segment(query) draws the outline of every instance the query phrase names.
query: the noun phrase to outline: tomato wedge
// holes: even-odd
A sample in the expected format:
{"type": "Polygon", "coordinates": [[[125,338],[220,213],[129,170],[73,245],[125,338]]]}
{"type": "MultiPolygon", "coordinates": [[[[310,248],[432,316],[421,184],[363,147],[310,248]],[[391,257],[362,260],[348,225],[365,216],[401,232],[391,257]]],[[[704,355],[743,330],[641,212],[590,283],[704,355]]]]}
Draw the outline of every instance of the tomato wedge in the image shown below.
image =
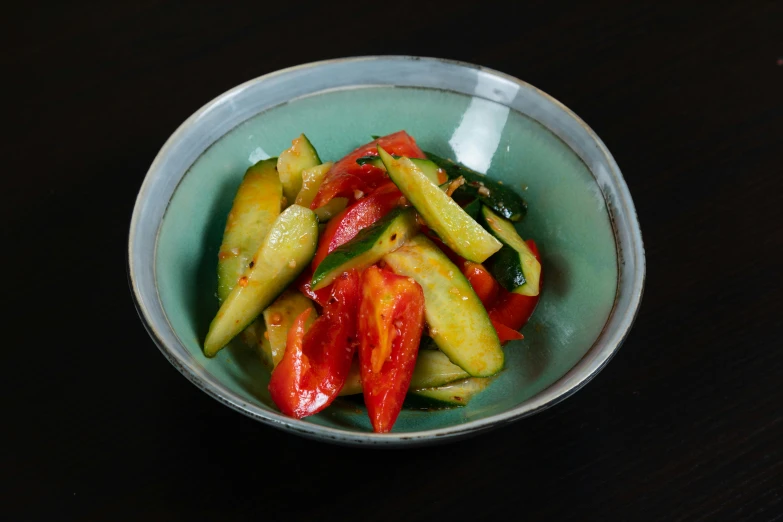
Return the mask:
{"type": "Polygon", "coordinates": [[[358,148],[334,164],[325,177],[311,205],[311,209],[317,209],[330,201],[333,197],[347,197],[352,202],[367,194],[384,182],[388,181],[388,177],[383,169],[367,164],[359,166],[356,162],[358,158],[371,155],[377,156],[377,144],[392,154],[402,155],[412,158],[422,158],[426,157],[411,136],[404,131],[400,131],[372,141],[358,148]]]}
{"type": "Polygon", "coordinates": [[[362,278],[362,293],[359,309],[359,322],[358,326],[360,371],[365,402],[374,431],[380,433],[390,432],[400,412],[414,371],[418,353],[418,348],[424,325],[424,296],[421,287],[413,280],[373,266],[364,271],[362,278]]]}
{"type": "Polygon", "coordinates": [[[281,361],[272,373],[269,386],[272,399],[284,414],[298,418],[314,414],[326,408],[335,398],[345,383],[356,348],[356,314],[361,292],[360,276],[353,270],[343,274],[333,283],[331,296],[323,308],[323,313],[305,334],[304,327],[309,310],[302,313],[295,321],[289,331],[285,353],[281,361]]]}
{"type": "MultiPolygon", "coordinates": [[[[503,324],[514,330],[519,330],[528,322],[540,298],[540,293],[536,296],[523,296],[500,288],[498,299],[488,310],[490,319],[503,324]]],[[[540,263],[540,255],[534,240],[527,240],[526,242],[540,263]]],[[[540,284],[543,284],[543,271],[540,284]]]]}
{"type": "Polygon", "coordinates": [[[352,239],[362,229],[374,223],[393,209],[401,204],[403,195],[392,181],[388,181],[367,196],[357,201],[330,220],[320,237],[317,249],[311,265],[314,270],[327,255],[336,248],[352,239]]]}
{"type": "Polygon", "coordinates": [[[468,280],[484,306],[487,309],[495,302],[499,293],[501,286],[483,265],[465,260],[460,268],[463,274],[468,280]]]}
{"type": "Polygon", "coordinates": [[[524,339],[524,336],[520,332],[509,327],[500,322],[491,319],[492,324],[495,329],[501,344],[511,340],[517,340],[524,339]]]}

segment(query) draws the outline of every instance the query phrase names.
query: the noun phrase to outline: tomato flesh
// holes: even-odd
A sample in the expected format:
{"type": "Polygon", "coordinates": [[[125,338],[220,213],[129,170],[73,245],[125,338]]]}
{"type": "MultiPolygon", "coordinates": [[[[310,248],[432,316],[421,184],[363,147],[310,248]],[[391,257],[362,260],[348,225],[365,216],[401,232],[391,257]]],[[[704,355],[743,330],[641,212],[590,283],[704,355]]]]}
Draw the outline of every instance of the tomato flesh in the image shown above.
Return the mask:
{"type": "Polygon", "coordinates": [[[498,321],[490,319],[495,329],[498,336],[500,342],[504,343],[511,340],[517,340],[524,339],[524,336],[518,331],[513,329],[498,321]]]}
{"type": "Polygon", "coordinates": [[[359,322],[358,326],[360,370],[365,402],[374,432],[384,433],[391,430],[401,410],[414,370],[418,354],[418,349],[424,325],[424,296],[421,287],[412,279],[372,266],[364,271],[362,278],[362,295],[359,307],[359,322]]]}
{"type": "Polygon", "coordinates": [[[356,348],[356,314],[361,292],[360,277],[354,270],[343,274],[333,283],[330,297],[323,308],[323,313],[305,334],[304,325],[310,311],[306,310],[297,318],[289,331],[285,353],[277,367],[273,370],[269,385],[269,389],[272,399],[284,414],[298,418],[315,414],[327,407],[337,396],[345,383],[356,348]]]}
{"type": "Polygon", "coordinates": [[[484,266],[480,264],[465,260],[461,267],[462,272],[468,280],[484,306],[488,309],[496,300],[501,287],[499,284],[484,266]]]}

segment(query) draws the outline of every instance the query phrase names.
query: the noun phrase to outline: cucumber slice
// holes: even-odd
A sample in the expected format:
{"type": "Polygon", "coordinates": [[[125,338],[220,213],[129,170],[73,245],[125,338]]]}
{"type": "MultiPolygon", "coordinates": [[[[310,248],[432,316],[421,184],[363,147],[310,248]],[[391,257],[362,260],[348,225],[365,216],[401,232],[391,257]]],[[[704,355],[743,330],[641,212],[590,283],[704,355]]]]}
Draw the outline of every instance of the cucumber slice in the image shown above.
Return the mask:
{"type": "Polygon", "coordinates": [[[395,273],[413,278],[423,289],[425,300],[425,317],[429,327],[429,333],[441,351],[445,353],[451,361],[472,376],[485,377],[495,374],[504,366],[504,355],[494,328],[483,305],[464,276],[442,251],[423,235],[417,235],[401,247],[383,258],[395,273]]]}
{"type": "Polygon", "coordinates": [[[520,221],[527,213],[527,204],[517,193],[484,175],[456,163],[448,159],[443,158],[429,152],[425,152],[428,158],[445,171],[449,178],[453,179],[463,175],[467,182],[459,188],[454,194],[456,200],[461,196],[478,198],[486,205],[505,218],[515,222],[520,221]]]}
{"type": "Polygon", "coordinates": [[[331,168],[333,164],[331,161],[302,171],[302,186],[296,197],[295,204],[309,208],[317,193],[325,176],[331,168]]]}
{"type": "Polygon", "coordinates": [[[398,209],[393,210],[384,217],[372,225],[363,229],[351,240],[337,248],[326,256],[318,266],[314,272],[311,284],[313,290],[318,290],[330,284],[342,273],[353,268],[361,270],[379,261],[384,255],[397,249],[411,237],[418,232],[418,226],[413,209],[398,209]]]}
{"type": "Polygon", "coordinates": [[[412,408],[425,409],[433,409],[466,406],[475,395],[485,390],[493,379],[489,378],[476,378],[474,377],[455,382],[439,387],[416,389],[411,390],[407,395],[405,405],[412,408]]]}
{"type": "Polygon", "coordinates": [[[475,220],[479,223],[481,218],[480,213],[482,206],[480,200],[474,200],[463,208],[464,211],[475,220]]]}
{"type": "Polygon", "coordinates": [[[248,325],[293,281],[312,259],[316,248],[318,236],[318,226],[317,219],[313,211],[297,205],[293,205],[280,214],[256,253],[248,268],[223,303],[211,324],[204,345],[204,352],[207,357],[212,357],[248,325]]]}
{"type": "MultiPolygon", "coordinates": [[[[467,373],[459,367],[450,362],[447,356],[438,350],[424,350],[419,351],[415,368],[410,385],[410,389],[427,388],[442,386],[451,382],[469,377],[467,373]]],[[[362,393],[359,365],[355,360],[344,387],[339,395],[349,395],[362,393]]]]}
{"type": "Polygon", "coordinates": [[[416,364],[410,385],[410,389],[427,388],[441,386],[453,381],[469,377],[469,375],[460,367],[452,363],[444,353],[438,350],[423,350],[419,351],[416,364]]]}
{"type": "Polygon", "coordinates": [[[314,211],[318,218],[319,222],[324,223],[345,209],[348,203],[348,199],[343,197],[335,197],[322,206],[314,210],[314,211]]]}
{"type": "Polygon", "coordinates": [[[305,325],[306,329],[310,327],[317,317],[317,314],[311,300],[306,297],[296,290],[287,289],[269,307],[264,310],[263,315],[269,342],[272,368],[277,367],[285,352],[288,332],[295,319],[306,309],[312,309],[305,325]]]}
{"type": "Polygon", "coordinates": [[[239,336],[244,343],[251,348],[257,351],[263,364],[271,371],[273,368],[273,360],[270,342],[265,335],[266,329],[263,320],[257,319],[242,331],[239,336]]]}
{"type": "Polygon", "coordinates": [[[464,211],[453,199],[445,194],[437,185],[432,183],[411,160],[404,157],[396,160],[379,146],[379,153],[392,180],[416,209],[426,223],[454,252],[471,261],[481,263],[501,248],[501,243],[490,234],[464,211]]]}
{"type": "Polygon", "coordinates": [[[218,298],[221,303],[225,300],[249,264],[281,210],[282,187],[276,168],[277,158],[271,158],[257,163],[248,169],[238,189],[228,216],[218,257],[218,298]]]}
{"type": "MultiPolygon", "coordinates": [[[[445,171],[441,169],[438,165],[431,161],[426,159],[412,158],[409,160],[416,165],[431,182],[437,185],[441,184],[442,180],[447,179],[447,175],[445,171]]],[[[379,168],[386,169],[380,157],[376,156],[364,156],[357,159],[357,163],[361,165],[369,163],[379,168]]],[[[399,159],[400,156],[393,155],[394,159],[399,159]]]]}
{"type": "Polygon", "coordinates": [[[541,265],[529,247],[519,235],[513,224],[509,221],[497,215],[486,206],[482,206],[481,211],[482,225],[504,244],[503,248],[491,258],[488,267],[492,274],[505,289],[522,295],[533,296],[539,295],[540,283],[541,265]]]}
{"type": "Polygon", "coordinates": [[[315,149],[305,135],[301,134],[300,136],[292,141],[292,147],[286,150],[280,154],[277,164],[277,168],[283,188],[283,195],[286,197],[288,204],[293,204],[302,187],[302,171],[317,166],[322,163],[315,149]]]}

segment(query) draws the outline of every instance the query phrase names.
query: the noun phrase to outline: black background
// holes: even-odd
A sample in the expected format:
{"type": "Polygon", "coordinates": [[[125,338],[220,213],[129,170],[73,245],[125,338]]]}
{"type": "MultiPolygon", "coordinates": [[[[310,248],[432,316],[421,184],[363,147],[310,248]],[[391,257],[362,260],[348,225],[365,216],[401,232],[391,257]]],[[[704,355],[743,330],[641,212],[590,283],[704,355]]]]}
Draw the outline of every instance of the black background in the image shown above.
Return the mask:
{"type": "Polygon", "coordinates": [[[419,2],[367,3],[357,6],[217,2],[188,5],[141,0],[120,7],[111,2],[43,8],[25,1],[4,14],[1,46],[4,128],[0,147],[2,163],[3,383],[2,508],[14,521],[49,514],[49,519],[457,520],[508,517],[529,520],[777,520],[783,517],[783,358],[780,257],[783,244],[783,16],[780,2],[636,2],[522,2],[514,13],[490,3],[419,2]],[[126,281],[125,254],[132,203],[149,165],[166,138],[195,110],[230,87],[273,70],[322,59],[371,54],[409,54],[467,60],[514,75],[552,94],[580,115],[605,141],[623,171],[637,207],[647,252],[648,276],[641,311],[625,346],[599,376],[571,399],[543,413],[473,439],[435,448],[377,451],[332,446],[287,435],[237,414],[196,389],[162,358],[136,316],[126,281]]]}

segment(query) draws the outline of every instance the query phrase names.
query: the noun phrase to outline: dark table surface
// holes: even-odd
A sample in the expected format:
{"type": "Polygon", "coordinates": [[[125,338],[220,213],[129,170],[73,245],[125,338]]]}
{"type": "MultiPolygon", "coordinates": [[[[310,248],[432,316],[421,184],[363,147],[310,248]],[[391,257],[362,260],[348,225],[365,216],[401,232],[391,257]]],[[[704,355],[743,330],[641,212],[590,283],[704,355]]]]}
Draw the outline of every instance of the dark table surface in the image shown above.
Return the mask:
{"type": "Polygon", "coordinates": [[[4,15],[1,54],[5,93],[2,148],[2,238],[5,281],[2,469],[4,520],[51,519],[376,520],[479,520],[516,511],[515,520],[780,520],[783,516],[783,367],[781,261],[783,242],[783,23],[781,2],[680,2],[673,10],[651,2],[526,2],[513,14],[482,1],[463,7],[453,3],[400,2],[341,9],[329,1],[305,10],[300,3],[178,5],[141,0],[120,8],[112,3],[44,8],[23,2],[4,15]],[[155,154],[177,126],[204,103],[239,83],[281,68],[328,58],[373,54],[409,54],[465,60],[509,73],[550,93],[575,111],[603,138],[623,171],[637,207],[646,247],[648,272],[642,308],[630,336],[610,365],[579,393],[547,411],[476,438],[435,448],[377,451],[331,446],[288,435],[229,410],[191,385],[162,357],[137,318],[126,281],[126,241],[135,195],[155,154]]]}

